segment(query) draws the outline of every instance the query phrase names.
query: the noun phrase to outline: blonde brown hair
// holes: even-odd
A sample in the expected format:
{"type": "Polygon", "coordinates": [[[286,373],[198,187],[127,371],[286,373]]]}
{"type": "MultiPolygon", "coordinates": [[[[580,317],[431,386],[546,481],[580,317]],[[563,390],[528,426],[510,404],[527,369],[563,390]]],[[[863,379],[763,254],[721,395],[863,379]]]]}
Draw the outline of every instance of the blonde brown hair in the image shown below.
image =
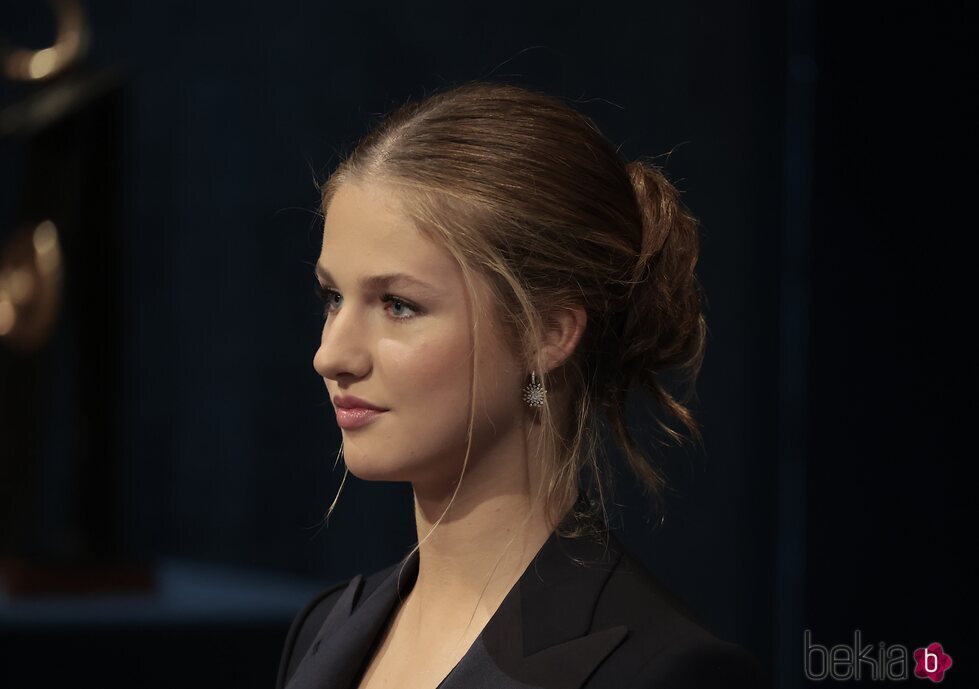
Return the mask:
{"type": "MultiPolygon", "coordinates": [[[[666,485],[664,473],[647,457],[626,426],[626,394],[634,385],[648,392],[657,405],[656,422],[669,438],[680,443],[687,438],[668,423],[677,420],[695,441],[702,441],[697,425],[687,405],[703,358],[706,332],[695,268],[699,252],[698,223],[680,202],[677,190],[650,159],[627,163],[592,121],[557,98],[515,85],[476,82],[462,85],[402,106],[381,121],[338,166],[321,188],[324,216],[338,187],[348,180],[382,182],[397,188],[403,209],[421,231],[455,256],[475,304],[474,275],[478,274],[491,286],[497,318],[516,354],[548,386],[557,382],[567,390],[572,414],[559,419],[549,404],[539,411],[546,441],[545,505],[565,505],[578,495],[589,499],[577,503],[574,535],[595,529],[611,488],[611,465],[603,449],[603,434],[609,433],[648,496],[658,507],[666,485]],[[552,313],[573,306],[584,306],[588,322],[578,346],[564,364],[545,374],[535,357],[552,313]],[[679,374],[687,393],[679,398],[668,392],[661,377],[667,370],[679,374]]],[[[475,360],[471,379],[474,403],[478,384],[475,360]]],[[[471,449],[474,407],[470,405],[469,444],[471,449]]],[[[547,510],[551,526],[560,517],[547,510]]]]}

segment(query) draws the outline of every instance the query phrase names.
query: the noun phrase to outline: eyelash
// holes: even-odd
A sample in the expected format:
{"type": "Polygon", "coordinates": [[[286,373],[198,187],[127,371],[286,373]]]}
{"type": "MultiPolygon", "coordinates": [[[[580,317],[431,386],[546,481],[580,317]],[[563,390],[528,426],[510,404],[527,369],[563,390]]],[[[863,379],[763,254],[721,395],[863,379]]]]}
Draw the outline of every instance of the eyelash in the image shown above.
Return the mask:
{"type": "MultiPolygon", "coordinates": [[[[391,316],[394,321],[409,321],[421,313],[421,309],[416,306],[412,303],[404,299],[389,293],[384,293],[380,300],[385,303],[399,303],[414,312],[414,315],[408,316],[391,316]]],[[[329,309],[333,296],[339,294],[336,290],[331,288],[322,286],[318,282],[314,282],[314,291],[317,297],[325,304],[324,311],[322,315],[325,321],[330,312],[329,309]]]]}

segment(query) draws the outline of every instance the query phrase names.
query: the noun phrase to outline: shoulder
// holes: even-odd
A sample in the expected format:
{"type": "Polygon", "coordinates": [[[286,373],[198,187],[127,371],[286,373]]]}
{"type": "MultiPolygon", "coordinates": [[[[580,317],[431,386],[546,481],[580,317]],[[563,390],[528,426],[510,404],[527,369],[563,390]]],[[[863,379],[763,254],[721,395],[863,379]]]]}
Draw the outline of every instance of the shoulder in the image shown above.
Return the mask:
{"type": "Polygon", "coordinates": [[[715,638],[691,640],[675,644],[647,660],[628,685],[629,689],[703,689],[713,687],[728,689],[764,689],[770,686],[770,681],[760,663],[742,647],[715,638]]]}
{"type": "Polygon", "coordinates": [[[594,630],[621,624],[626,625],[630,632],[627,638],[605,663],[610,678],[615,677],[615,685],[635,689],[713,687],[763,689],[771,686],[769,678],[758,660],[745,648],[718,638],[702,621],[633,556],[624,549],[622,557],[611,573],[596,606],[593,624],[594,630]]]}
{"type": "MultiPolygon", "coordinates": [[[[294,618],[286,637],[277,674],[276,689],[281,689],[285,686],[309,648],[338,600],[355,577],[349,577],[324,589],[307,602],[294,618]]],[[[364,599],[389,575],[398,564],[395,563],[366,577],[362,586],[359,598],[364,599]]]]}
{"type": "Polygon", "coordinates": [[[276,689],[282,689],[293,673],[338,599],[352,579],[350,578],[334,584],[320,592],[304,605],[294,618],[287,634],[277,674],[276,689]]]}

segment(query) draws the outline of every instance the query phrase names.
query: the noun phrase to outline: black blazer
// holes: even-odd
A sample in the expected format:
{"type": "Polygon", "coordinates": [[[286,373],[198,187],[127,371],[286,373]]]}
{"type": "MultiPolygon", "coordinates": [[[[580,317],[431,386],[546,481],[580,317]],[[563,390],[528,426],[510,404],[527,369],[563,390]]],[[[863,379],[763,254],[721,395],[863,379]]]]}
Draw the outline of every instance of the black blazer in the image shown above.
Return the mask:
{"type": "MultiPolygon", "coordinates": [[[[745,649],[718,639],[697,623],[646,569],[610,533],[608,547],[593,539],[559,537],[555,530],[496,611],[474,643],[437,689],[612,689],[755,688],[770,687],[769,677],[745,649]],[[584,567],[574,563],[569,555],[589,563],[584,567]]],[[[278,673],[276,689],[351,689],[361,676],[398,602],[398,576],[403,560],[365,578],[359,574],[320,593],[297,615],[287,636],[278,673]]],[[[412,553],[401,576],[401,596],[410,592],[418,572],[418,552],[412,553]]]]}

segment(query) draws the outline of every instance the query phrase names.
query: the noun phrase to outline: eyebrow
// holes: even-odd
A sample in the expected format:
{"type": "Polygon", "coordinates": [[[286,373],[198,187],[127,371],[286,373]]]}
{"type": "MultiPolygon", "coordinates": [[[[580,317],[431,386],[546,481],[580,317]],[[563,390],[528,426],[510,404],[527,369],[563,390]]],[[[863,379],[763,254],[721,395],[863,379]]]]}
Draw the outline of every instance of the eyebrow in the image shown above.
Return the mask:
{"type": "MultiPolygon", "coordinates": [[[[428,283],[408,274],[395,272],[383,274],[362,278],[360,282],[362,289],[381,289],[397,283],[406,284],[433,291],[437,291],[435,287],[428,283]]],[[[333,284],[337,284],[330,272],[318,262],[315,266],[315,273],[324,281],[333,284]]]]}

